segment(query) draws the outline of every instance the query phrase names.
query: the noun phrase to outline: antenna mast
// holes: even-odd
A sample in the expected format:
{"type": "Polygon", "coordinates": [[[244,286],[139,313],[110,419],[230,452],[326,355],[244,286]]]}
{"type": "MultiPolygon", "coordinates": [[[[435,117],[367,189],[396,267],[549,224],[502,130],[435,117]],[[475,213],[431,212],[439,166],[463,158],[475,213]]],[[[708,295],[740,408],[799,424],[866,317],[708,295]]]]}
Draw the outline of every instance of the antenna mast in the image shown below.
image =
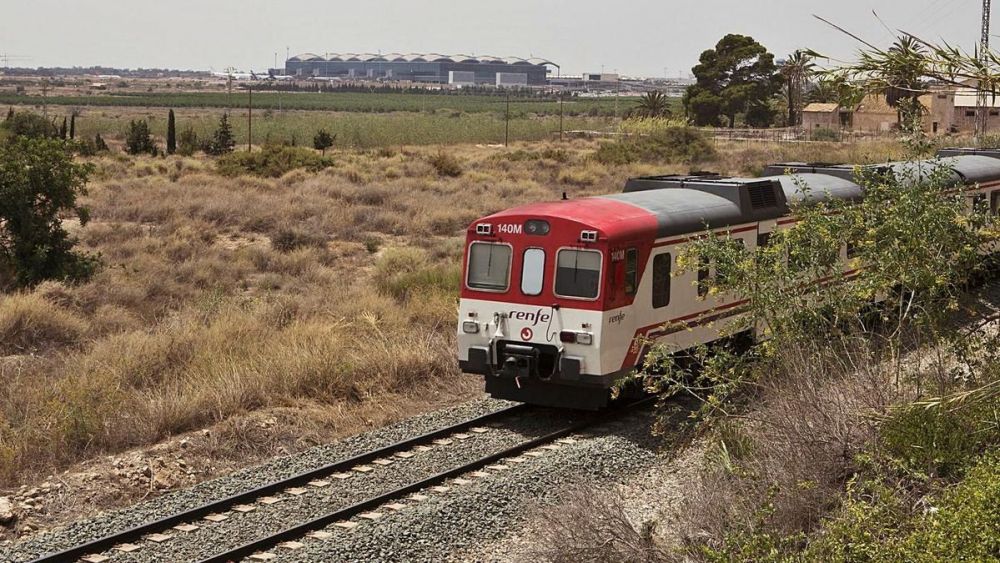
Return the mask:
{"type": "MultiPolygon", "coordinates": [[[[980,141],[987,131],[989,118],[989,111],[987,99],[987,92],[983,84],[977,84],[977,111],[975,128],[976,142],[980,141]]],[[[979,47],[979,60],[984,66],[988,61],[989,38],[991,7],[991,0],[983,0],[981,31],[981,39],[979,47]]]]}

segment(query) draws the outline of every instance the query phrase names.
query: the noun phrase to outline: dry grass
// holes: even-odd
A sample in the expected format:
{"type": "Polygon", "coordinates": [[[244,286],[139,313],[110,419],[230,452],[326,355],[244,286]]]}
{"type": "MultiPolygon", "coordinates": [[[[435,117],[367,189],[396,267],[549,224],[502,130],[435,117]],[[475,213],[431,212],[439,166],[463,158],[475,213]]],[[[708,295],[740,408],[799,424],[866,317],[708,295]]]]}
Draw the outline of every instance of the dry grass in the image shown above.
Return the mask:
{"type": "MultiPolygon", "coordinates": [[[[89,282],[73,287],[47,283],[33,291],[0,297],[0,410],[0,482],[12,483],[103,453],[116,452],[266,408],[289,409],[306,401],[338,412],[347,405],[376,404],[388,410],[398,398],[434,390],[468,397],[469,385],[458,375],[453,356],[458,274],[464,229],[474,218],[522,203],[618,191],[628,176],[682,170],[653,163],[605,167],[593,161],[596,142],[581,140],[557,146],[553,143],[520,144],[509,149],[468,146],[448,147],[448,153],[462,168],[461,176],[442,175],[431,163],[441,149],[405,147],[390,151],[337,153],[335,167],[318,172],[292,171],[279,178],[221,177],[208,159],[102,157],[93,161],[98,170],[85,202],[92,209],[92,222],[85,228],[68,224],[85,249],[102,254],[105,267],[89,282]]],[[[719,148],[723,157],[714,168],[744,174],[767,160],[804,159],[799,146],[719,148]]],[[[836,148],[846,159],[852,149],[836,148]]]]}

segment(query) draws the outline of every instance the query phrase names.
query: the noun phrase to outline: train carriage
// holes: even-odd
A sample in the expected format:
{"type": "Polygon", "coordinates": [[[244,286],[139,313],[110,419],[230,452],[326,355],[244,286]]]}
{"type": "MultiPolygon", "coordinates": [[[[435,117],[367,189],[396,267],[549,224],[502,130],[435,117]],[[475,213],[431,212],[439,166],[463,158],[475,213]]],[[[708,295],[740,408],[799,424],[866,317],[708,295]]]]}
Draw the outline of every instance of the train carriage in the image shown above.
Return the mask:
{"type": "MultiPolygon", "coordinates": [[[[581,199],[523,205],[477,220],[468,228],[458,326],[459,364],[463,372],[485,376],[486,390],[494,397],[557,407],[599,409],[607,404],[613,384],[640,364],[650,341],[665,344],[679,351],[719,339],[739,316],[746,301],[735,295],[710,295],[705,282],[713,273],[710,266],[679,274],[676,259],[685,246],[708,231],[734,239],[750,250],[766,243],[772,232],[791,225],[790,203],[831,198],[855,202],[864,196],[861,187],[853,181],[854,167],[795,163],[775,165],[783,174],[756,178],[724,178],[716,176],[655,176],[629,180],[623,193],[581,199]]],[[[1000,197],[1000,160],[975,154],[916,164],[918,173],[946,165],[954,183],[977,184],[976,198],[992,190],[995,210],[1000,197]]],[[[897,174],[910,174],[913,164],[889,164],[885,169],[897,174]]],[[[853,267],[842,249],[845,272],[853,267]]]]}

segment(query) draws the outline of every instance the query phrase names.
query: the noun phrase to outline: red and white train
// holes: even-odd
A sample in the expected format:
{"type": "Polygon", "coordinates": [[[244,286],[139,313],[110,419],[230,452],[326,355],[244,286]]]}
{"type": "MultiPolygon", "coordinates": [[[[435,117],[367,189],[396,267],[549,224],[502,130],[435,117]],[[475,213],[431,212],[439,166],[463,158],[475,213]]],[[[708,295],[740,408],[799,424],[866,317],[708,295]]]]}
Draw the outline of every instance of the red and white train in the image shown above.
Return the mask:
{"type": "MultiPolygon", "coordinates": [[[[623,193],[589,198],[523,205],[479,219],[468,228],[458,326],[459,365],[464,372],[485,376],[486,389],[493,397],[556,407],[598,409],[607,405],[613,384],[640,365],[651,343],[664,343],[677,352],[718,339],[747,302],[739,296],[708,294],[698,278],[712,275],[708,270],[678,272],[676,259],[692,239],[711,232],[741,240],[748,250],[766,244],[771,232],[790,226],[789,204],[806,198],[856,200],[864,196],[851,166],[792,163],[771,166],[762,178],[724,178],[716,176],[658,176],[630,179],[623,193]]],[[[1000,158],[962,153],[937,160],[884,165],[886,172],[905,173],[946,166],[957,184],[970,185],[969,199],[988,197],[994,211],[1000,206],[1000,158]]],[[[843,248],[844,270],[853,267],[843,248]]]]}

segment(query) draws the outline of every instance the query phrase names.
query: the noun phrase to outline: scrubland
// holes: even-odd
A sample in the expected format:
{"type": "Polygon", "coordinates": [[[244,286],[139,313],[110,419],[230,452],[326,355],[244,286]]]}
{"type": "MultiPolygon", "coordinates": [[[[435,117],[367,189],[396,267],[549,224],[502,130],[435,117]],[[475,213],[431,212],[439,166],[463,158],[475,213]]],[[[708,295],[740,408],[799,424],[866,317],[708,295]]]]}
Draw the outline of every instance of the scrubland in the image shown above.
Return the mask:
{"type": "MultiPolygon", "coordinates": [[[[477,217],[521,203],[618,191],[630,175],[689,171],[692,165],[653,160],[605,165],[596,158],[600,141],[576,140],[565,142],[520,143],[508,149],[466,145],[334,152],[331,167],[316,171],[294,170],[276,178],[220,175],[213,160],[202,157],[134,158],[117,154],[91,159],[96,171],[84,201],[93,216],[88,226],[68,225],[82,249],[99,254],[103,265],[90,281],[76,285],[48,282],[28,291],[0,296],[0,482],[10,486],[92,457],[150,444],[177,434],[269,409],[298,409],[328,436],[337,435],[350,412],[360,410],[392,412],[467,398],[479,393],[479,380],[457,373],[453,340],[464,228],[477,217]]],[[[696,167],[734,174],[752,174],[767,162],[781,160],[876,161],[896,156],[897,146],[882,143],[850,145],[719,144],[715,155],[696,167]]]]}

